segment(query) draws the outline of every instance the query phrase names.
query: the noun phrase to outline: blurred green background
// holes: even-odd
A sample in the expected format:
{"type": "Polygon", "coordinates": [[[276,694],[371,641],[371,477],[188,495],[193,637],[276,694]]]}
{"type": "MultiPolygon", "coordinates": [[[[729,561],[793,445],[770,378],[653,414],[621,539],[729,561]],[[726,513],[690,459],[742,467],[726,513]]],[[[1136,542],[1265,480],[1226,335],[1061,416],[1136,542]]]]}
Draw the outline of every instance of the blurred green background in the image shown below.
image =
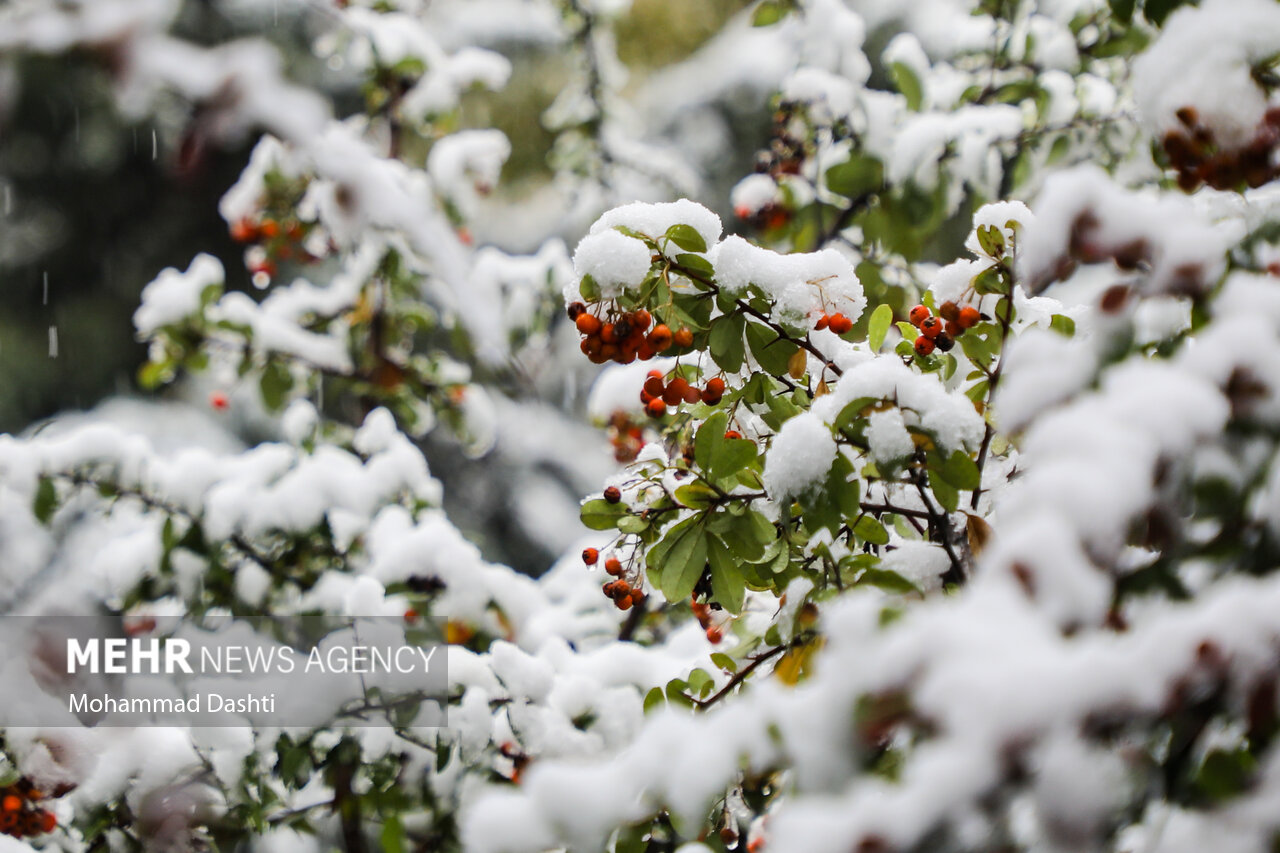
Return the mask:
{"type": "MultiPolygon", "coordinates": [[[[164,266],[184,267],[202,250],[222,258],[234,289],[248,285],[240,252],[217,213],[217,200],[236,179],[250,152],[249,142],[231,149],[192,151],[184,146],[187,105],[171,103],[142,122],[131,122],[116,110],[106,74],[87,56],[72,54],[51,57],[0,57],[0,75],[14,87],[0,101],[0,217],[0,405],[0,431],[15,431],[66,408],[89,408],[106,395],[130,391],[144,350],[133,338],[131,318],[143,286],[164,266]],[[50,354],[50,327],[56,327],[57,357],[50,354]]],[[[553,140],[539,120],[569,73],[564,50],[510,50],[515,69],[509,86],[500,93],[470,96],[462,112],[465,125],[493,125],[506,132],[514,147],[503,182],[524,189],[550,177],[545,158],[553,140]]],[[[747,0],[637,0],[617,28],[620,57],[637,83],[653,70],[686,57],[747,4],[747,0]]],[[[332,79],[309,52],[308,22],[293,18],[266,33],[282,48],[294,79],[333,86],[332,79]]],[[[189,1],[184,7],[175,34],[208,45],[249,33],[208,2],[189,1]]],[[[339,114],[359,109],[358,89],[349,84],[329,89],[339,114]]],[[[746,153],[764,141],[762,122],[759,138],[740,140],[746,153]]]]}

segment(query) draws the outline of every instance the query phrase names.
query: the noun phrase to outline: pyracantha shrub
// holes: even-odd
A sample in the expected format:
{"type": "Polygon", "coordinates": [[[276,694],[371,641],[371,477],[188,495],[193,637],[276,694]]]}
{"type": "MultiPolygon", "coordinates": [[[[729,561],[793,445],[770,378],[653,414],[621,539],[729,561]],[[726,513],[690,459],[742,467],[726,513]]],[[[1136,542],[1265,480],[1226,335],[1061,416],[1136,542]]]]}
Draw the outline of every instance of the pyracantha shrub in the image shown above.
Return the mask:
{"type": "MultiPolygon", "coordinates": [[[[0,531],[11,614],[41,614],[75,597],[134,637],[236,631],[275,642],[363,615],[393,616],[408,643],[448,643],[449,727],[416,725],[412,705],[363,688],[324,698],[324,726],[107,729],[49,708],[49,726],[7,728],[0,830],[28,844],[66,850],[232,848],[542,851],[1270,850],[1280,839],[1280,580],[1280,261],[1276,169],[1280,136],[1280,7],[1267,0],[971,0],[908,3],[765,0],[740,10],[689,56],[630,81],[619,55],[645,10],[602,0],[322,2],[323,15],[298,19],[327,68],[348,74],[348,98],[290,81],[275,48],[258,38],[202,46],[175,35],[178,5],[161,0],[17,1],[0,10],[0,53],[18,74],[35,54],[87,56],[127,117],[185,111],[186,133],[211,146],[254,138],[250,161],[219,210],[244,255],[244,275],[205,253],[147,283],[133,323],[148,352],[140,387],[197,402],[201,418],[157,408],[146,419],[111,406],[0,441],[0,531]],[[538,50],[557,54],[569,78],[542,116],[554,178],[534,194],[501,191],[508,136],[477,124],[467,100],[520,83],[512,65],[538,50]],[[448,516],[434,460],[489,472],[513,503],[511,531],[563,555],[536,580],[493,562],[448,516]],[[747,126],[746,176],[724,171],[747,126]],[[248,444],[209,424],[237,422],[248,444]]],[[[29,660],[3,669],[9,696],[31,687],[29,660]]],[[[226,1],[246,30],[268,21],[226,1]]]]}

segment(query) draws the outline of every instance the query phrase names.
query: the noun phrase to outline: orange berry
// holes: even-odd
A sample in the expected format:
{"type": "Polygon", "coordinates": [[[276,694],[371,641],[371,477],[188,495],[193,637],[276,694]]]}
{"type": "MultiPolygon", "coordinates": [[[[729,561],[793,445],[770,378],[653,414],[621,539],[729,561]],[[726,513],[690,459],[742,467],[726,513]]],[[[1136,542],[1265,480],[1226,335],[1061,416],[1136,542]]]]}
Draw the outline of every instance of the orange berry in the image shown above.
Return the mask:
{"type": "Polygon", "coordinates": [[[634,328],[642,332],[648,329],[651,323],[651,315],[646,309],[639,309],[632,314],[632,324],[634,328]]]}
{"type": "Polygon", "coordinates": [[[633,597],[630,595],[622,595],[614,601],[619,610],[624,611],[629,610],[633,605],[633,597]]]}
{"type": "Polygon", "coordinates": [[[648,393],[652,397],[661,397],[665,387],[660,374],[658,371],[651,371],[649,376],[645,381],[643,387],[644,392],[648,393]]]}
{"type": "Polygon", "coordinates": [[[590,336],[595,335],[600,331],[602,324],[599,318],[589,313],[583,313],[576,318],[575,324],[580,333],[590,336]]]}
{"type": "Polygon", "coordinates": [[[961,328],[966,330],[977,324],[981,318],[980,312],[974,306],[965,306],[959,313],[958,322],[961,328]]]}
{"type": "Polygon", "coordinates": [[[822,330],[828,328],[830,317],[825,313],[815,322],[815,330],[822,330]]]}
{"type": "Polygon", "coordinates": [[[209,403],[212,408],[219,411],[226,410],[229,406],[229,397],[225,392],[219,391],[213,391],[209,397],[209,403]]]}
{"type": "Polygon", "coordinates": [[[692,346],[693,342],[693,332],[685,326],[674,333],[673,340],[677,346],[684,348],[692,346]]]}
{"type": "Polygon", "coordinates": [[[921,356],[926,356],[932,353],[935,348],[935,344],[934,340],[921,334],[914,343],[914,349],[917,354],[921,356]]]}
{"type": "Polygon", "coordinates": [[[853,328],[853,322],[848,316],[838,313],[830,316],[829,325],[830,330],[836,334],[841,335],[848,333],[853,328]]]}
{"type": "Polygon", "coordinates": [[[265,219],[261,224],[259,229],[262,236],[268,239],[272,239],[279,234],[279,226],[277,222],[271,219],[265,219]]]}
{"type": "Polygon", "coordinates": [[[633,604],[638,605],[642,604],[646,600],[647,596],[642,590],[637,588],[631,591],[630,596],[633,604]]]}
{"type": "Polygon", "coordinates": [[[686,393],[690,386],[687,380],[682,377],[675,377],[665,388],[662,398],[667,405],[671,406],[678,405],[685,397],[686,393]]]}
{"type": "Polygon", "coordinates": [[[706,636],[708,641],[714,645],[720,643],[723,638],[723,632],[718,628],[713,626],[706,629],[706,636]]]}
{"type": "Polygon", "coordinates": [[[691,385],[686,385],[683,396],[684,403],[692,404],[697,403],[701,398],[701,394],[699,390],[691,385]]]}
{"type": "Polygon", "coordinates": [[[256,226],[248,219],[241,219],[230,225],[230,236],[235,242],[245,243],[253,241],[257,238],[258,230],[256,226]]]}
{"type": "Polygon", "coordinates": [[[662,418],[666,413],[666,404],[662,398],[653,398],[646,406],[646,411],[649,416],[655,418],[662,418]]]}
{"type": "Polygon", "coordinates": [[[719,403],[723,396],[725,389],[725,383],[723,379],[719,377],[715,377],[708,381],[701,395],[702,401],[709,405],[715,405],[719,403]]]}
{"type": "Polygon", "coordinates": [[[616,358],[620,353],[620,349],[616,344],[604,343],[600,346],[599,355],[601,361],[608,361],[616,358]]]}
{"type": "Polygon", "coordinates": [[[657,324],[647,337],[647,341],[655,352],[661,352],[667,350],[672,345],[673,337],[671,330],[666,324],[657,324]]]}
{"type": "Polygon", "coordinates": [[[22,799],[15,794],[10,794],[3,797],[3,799],[0,803],[0,809],[6,812],[14,812],[19,810],[22,806],[22,799]]]}
{"type": "Polygon", "coordinates": [[[923,336],[933,339],[943,332],[943,323],[938,317],[928,317],[918,325],[923,336]]]}
{"type": "Polygon", "coordinates": [[[653,358],[656,353],[647,340],[646,340],[637,347],[637,357],[643,361],[647,361],[653,358]]]}
{"type": "Polygon", "coordinates": [[[616,328],[615,324],[609,323],[604,323],[601,328],[599,334],[602,341],[606,344],[614,344],[618,342],[619,338],[616,332],[616,328]]]}
{"type": "Polygon", "coordinates": [[[930,316],[930,310],[925,306],[920,304],[913,307],[909,313],[909,319],[912,324],[918,326],[927,318],[930,316]]]}
{"type": "Polygon", "coordinates": [[[944,321],[950,322],[958,320],[960,311],[959,307],[954,301],[945,301],[939,308],[939,314],[944,321]]]}
{"type": "Polygon", "coordinates": [[[53,813],[46,810],[42,810],[39,815],[40,821],[40,828],[43,833],[47,833],[51,832],[56,828],[57,824],[56,818],[53,813]]]}
{"type": "Polygon", "coordinates": [[[582,555],[583,562],[587,565],[595,565],[599,558],[599,551],[595,548],[587,548],[583,550],[582,555]]]}
{"type": "Polygon", "coordinates": [[[631,591],[630,585],[626,580],[620,579],[615,582],[615,595],[620,596],[629,594],[631,591]]]}
{"type": "Polygon", "coordinates": [[[606,573],[614,577],[620,577],[624,571],[621,562],[615,557],[611,557],[605,561],[605,569],[606,573]]]}
{"type": "Polygon", "coordinates": [[[963,332],[965,330],[959,325],[958,321],[950,320],[945,322],[944,329],[944,333],[954,338],[963,332]]]}
{"type": "Polygon", "coordinates": [[[731,440],[742,439],[742,435],[738,431],[734,430],[727,430],[724,437],[731,440]]]}
{"type": "Polygon", "coordinates": [[[414,624],[419,620],[420,615],[416,609],[410,608],[405,610],[403,617],[406,624],[414,624]]]}
{"type": "Polygon", "coordinates": [[[610,486],[604,490],[603,497],[608,503],[615,504],[620,502],[621,498],[621,492],[619,488],[615,486],[610,486]]]}

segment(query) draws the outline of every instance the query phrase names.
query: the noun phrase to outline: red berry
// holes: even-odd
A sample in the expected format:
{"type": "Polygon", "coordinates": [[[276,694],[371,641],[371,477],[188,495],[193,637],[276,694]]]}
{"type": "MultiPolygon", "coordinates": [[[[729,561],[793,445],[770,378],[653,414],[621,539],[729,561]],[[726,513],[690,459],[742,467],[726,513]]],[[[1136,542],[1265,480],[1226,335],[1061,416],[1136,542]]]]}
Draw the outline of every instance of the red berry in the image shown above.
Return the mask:
{"type": "Polygon", "coordinates": [[[662,395],[662,399],[670,406],[678,405],[685,397],[686,393],[690,387],[688,381],[682,377],[675,377],[666,387],[662,395]]]}
{"type": "Polygon", "coordinates": [[[621,492],[619,488],[615,486],[610,486],[604,490],[603,497],[608,503],[615,504],[621,501],[621,492]]]}
{"type": "Polygon", "coordinates": [[[830,316],[825,313],[820,317],[815,324],[815,330],[822,330],[828,328],[830,320],[830,316]]]}
{"type": "Polygon", "coordinates": [[[981,318],[980,312],[974,306],[965,306],[960,312],[957,321],[961,328],[966,330],[977,324],[981,318]]]}
{"type": "Polygon", "coordinates": [[[612,323],[604,323],[600,329],[599,335],[602,341],[606,344],[617,344],[619,341],[619,337],[616,332],[616,326],[612,323]]]}
{"type": "Polygon", "coordinates": [[[258,230],[256,226],[248,219],[240,219],[231,225],[230,230],[230,236],[235,242],[245,243],[253,241],[257,238],[258,230]]]}
{"type": "Polygon", "coordinates": [[[742,435],[738,431],[734,430],[727,430],[724,437],[727,439],[733,440],[742,439],[742,435]]]}
{"type": "Polygon", "coordinates": [[[655,352],[661,352],[671,347],[673,340],[673,336],[669,327],[665,324],[658,324],[648,335],[646,340],[655,352]]]}
{"type": "Polygon", "coordinates": [[[662,418],[666,413],[666,404],[662,398],[653,398],[646,406],[646,411],[649,416],[655,418],[662,418]]]}
{"type": "Polygon", "coordinates": [[[944,333],[953,338],[963,333],[964,329],[959,325],[958,321],[952,320],[946,320],[944,327],[944,333]]]}
{"type": "Polygon", "coordinates": [[[219,411],[226,410],[229,406],[229,399],[227,393],[220,391],[213,391],[209,397],[209,403],[212,408],[219,411]]]}
{"type": "Polygon", "coordinates": [[[683,397],[683,401],[689,404],[693,404],[697,402],[701,399],[701,394],[697,388],[687,384],[684,390],[683,397]]]}
{"type": "Polygon", "coordinates": [[[631,591],[630,596],[633,604],[638,605],[642,603],[646,600],[647,596],[642,590],[637,588],[631,591]]]}
{"type": "Polygon", "coordinates": [[[22,806],[22,799],[16,795],[11,794],[4,796],[0,804],[0,808],[5,812],[17,812],[22,806]]]}
{"type": "Polygon", "coordinates": [[[629,595],[623,595],[616,599],[615,603],[618,609],[624,611],[629,610],[633,605],[633,596],[629,595]]]}
{"type": "Polygon", "coordinates": [[[661,397],[665,387],[660,374],[657,376],[652,375],[658,371],[653,371],[645,381],[642,389],[651,397],[661,397]]]}
{"type": "Polygon", "coordinates": [[[602,324],[599,318],[589,313],[583,313],[576,318],[575,324],[580,333],[590,336],[597,334],[600,331],[602,324]]]}
{"type": "Polygon", "coordinates": [[[953,338],[944,333],[937,336],[934,340],[935,344],[940,351],[947,352],[951,350],[954,346],[955,342],[953,338]]]}
{"type": "Polygon", "coordinates": [[[925,306],[920,304],[913,307],[909,313],[909,319],[912,324],[918,326],[927,318],[930,316],[930,310],[925,306]]]}
{"type": "Polygon", "coordinates": [[[935,344],[934,340],[921,334],[914,343],[914,349],[917,354],[921,356],[926,356],[932,353],[935,348],[935,344]]]}
{"type": "Polygon", "coordinates": [[[585,313],[587,311],[585,304],[579,301],[575,301],[567,306],[566,312],[570,320],[576,321],[578,317],[585,313]]]}
{"type": "Polygon", "coordinates": [[[419,620],[420,615],[416,609],[410,608],[404,612],[403,617],[406,624],[414,624],[419,620]]]}
{"type": "Polygon", "coordinates": [[[651,323],[651,315],[646,309],[639,309],[632,314],[632,324],[634,328],[642,332],[648,329],[651,323]]]}
{"type": "Polygon", "coordinates": [[[583,562],[587,565],[595,565],[599,558],[599,551],[595,548],[587,548],[583,550],[582,555],[583,562]]]}
{"type": "Polygon", "coordinates": [[[53,813],[46,810],[39,811],[40,828],[43,833],[48,833],[53,831],[57,825],[56,817],[53,813]]]}
{"type": "Polygon", "coordinates": [[[939,308],[939,314],[944,321],[951,322],[958,319],[960,308],[954,301],[945,301],[939,308]]]}
{"type": "Polygon", "coordinates": [[[723,640],[723,632],[718,628],[713,626],[706,629],[706,636],[708,641],[713,645],[718,644],[723,640]]]}
{"type": "Polygon", "coordinates": [[[722,398],[725,391],[725,383],[723,379],[719,377],[715,377],[708,381],[701,395],[702,401],[709,405],[715,405],[719,403],[722,398]]]}
{"type": "Polygon", "coordinates": [[[262,222],[259,230],[262,236],[268,239],[276,237],[279,233],[279,226],[277,222],[271,219],[267,219],[262,222]]]}
{"type": "Polygon", "coordinates": [[[853,321],[848,317],[840,313],[830,315],[829,324],[830,330],[836,334],[841,335],[848,333],[853,328],[853,321]]]}
{"type": "Polygon", "coordinates": [[[935,317],[928,317],[919,324],[919,329],[924,336],[933,339],[943,332],[943,324],[941,320],[935,317]]]}
{"type": "Polygon", "coordinates": [[[624,571],[621,562],[615,557],[609,557],[605,563],[605,569],[606,573],[614,577],[620,577],[624,571]]]}

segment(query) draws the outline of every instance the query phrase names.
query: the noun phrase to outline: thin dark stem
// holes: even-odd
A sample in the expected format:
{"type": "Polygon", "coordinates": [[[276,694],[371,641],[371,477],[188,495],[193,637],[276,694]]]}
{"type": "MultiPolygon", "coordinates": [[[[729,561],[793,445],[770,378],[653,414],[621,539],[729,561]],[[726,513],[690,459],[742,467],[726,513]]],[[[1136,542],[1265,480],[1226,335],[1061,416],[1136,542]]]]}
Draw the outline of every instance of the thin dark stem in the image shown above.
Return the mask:
{"type": "Polygon", "coordinates": [[[705,700],[692,700],[699,710],[705,710],[716,703],[727,695],[747,678],[750,674],[764,663],[781,653],[790,647],[790,644],[784,644],[773,648],[753,658],[749,664],[734,674],[726,684],[716,693],[705,700]]]}

